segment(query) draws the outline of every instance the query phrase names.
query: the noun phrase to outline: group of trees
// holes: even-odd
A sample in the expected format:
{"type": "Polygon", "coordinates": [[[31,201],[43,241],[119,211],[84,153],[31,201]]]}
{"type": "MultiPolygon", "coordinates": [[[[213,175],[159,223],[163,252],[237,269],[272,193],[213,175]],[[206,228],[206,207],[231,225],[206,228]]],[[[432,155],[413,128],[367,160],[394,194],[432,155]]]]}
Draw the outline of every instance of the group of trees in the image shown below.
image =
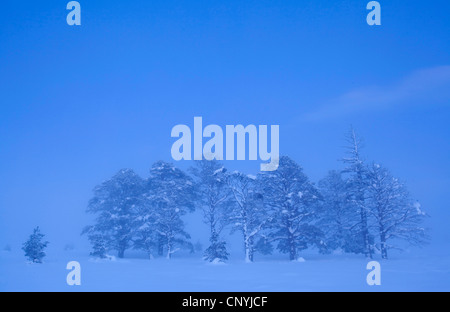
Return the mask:
{"type": "Polygon", "coordinates": [[[144,250],[151,256],[155,251],[161,256],[165,250],[167,259],[181,247],[193,248],[189,241],[190,235],[184,231],[183,215],[194,210],[194,183],[191,177],[179,169],[170,164],[161,161],[154,164],[150,171],[150,177],[145,180],[129,169],[119,171],[114,177],[95,188],[93,198],[89,201],[88,212],[96,214],[96,224],[85,228],[82,233],[87,235],[93,246],[92,256],[105,257],[107,251],[111,249],[116,250],[120,258],[124,257],[125,250],[132,248],[144,250]]]}
{"type": "Polygon", "coordinates": [[[428,240],[427,232],[422,224],[426,215],[420,208],[420,203],[412,201],[405,185],[392,175],[388,169],[376,163],[366,164],[361,154],[361,141],[352,128],[347,137],[347,154],[342,160],[346,167],[341,171],[330,171],[326,177],[319,182],[319,191],[323,197],[321,202],[319,227],[323,230],[328,250],[339,250],[352,253],[361,253],[370,258],[376,253],[380,253],[383,259],[387,259],[389,249],[399,249],[405,242],[411,245],[421,245],[428,240]]]}
{"type": "Polygon", "coordinates": [[[370,258],[377,251],[386,259],[389,249],[396,248],[400,239],[412,244],[422,244],[426,239],[426,233],[421,224],[425,216],[417,203],[412,203],[404,185],[385,168],[376,164],[366,164],[361,155],[361,143],[352,130],[348,138],[348,154],[343,160],[345,167],[343,171],[330,171],[327,176],[316,185],[310,181],[298,164],[287,156],[280,157],[278,170],[270,172],[262,172],[255,176],[236,172],[228,172],[219,161],[196,161],[196,165],[186,173],[169,163],[158,161],[151,167],[149,178],[143,179],[129,169],[121,170],[109,180],[96,187],[87,211],[96,215],[95,224],[87,227],[83,231],[91,242],[94,256],[105,257],[108,250],[116,250],[119,257],[123,257],[126,250],[132,248],[146,251],[151,258],[155,254],[164,255],[169,258],[180,249],[193,250],[189,235],[184,228],[183,215],[200,208],[209,230],[209,246],[204,252],[204,259],[208,261],[224,261],[228,259],[224,230],[239,231],[242,235],[246,261],[253,261],[255,253],[270,254],[275,248],[280,252],[288,254],[290,260],[298,259],[300,251],[312,246],[325,253],[337,250],[345,252],[363,254],[370,258]]]}

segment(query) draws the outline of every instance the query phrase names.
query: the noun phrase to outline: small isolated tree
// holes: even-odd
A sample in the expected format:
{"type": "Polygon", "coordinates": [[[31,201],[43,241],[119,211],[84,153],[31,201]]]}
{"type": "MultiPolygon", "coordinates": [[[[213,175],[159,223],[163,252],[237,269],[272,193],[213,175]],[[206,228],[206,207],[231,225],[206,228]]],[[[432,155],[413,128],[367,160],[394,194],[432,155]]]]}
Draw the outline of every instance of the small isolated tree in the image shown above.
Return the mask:
{"type": "Polygon", "coordinates": [[[210,262],[223,262],[227,260],[228,260],[229,253],[227,251],[226,246],[226,242],[221,240],[217,237],[219,235],[215,232],[212,237],[211,235],[210,242],[210,246],[205,250],[204,255],[204,260],[206,260],[210,262]]]}
{"type": "Polygon", "coordinates": [[[394,178],[387,169],[377,164],[373,164],[368,170],[369,184],[369,211],[374,221],[373,226],[376,230],[379,241],[379,248],[383,259],[388,259],[388,250],[393,248],[400,249],[399,245],[393,243],[402,240],[409,244],[416,245],[420,245],[427,241],[427,234],[422,224],[426,215],[420,208],[418,203],[412,204],[408,193],[404,185],[398,179],[394,178]]]}
{"type": "Polygon", "coordinates": [[[46,256],[44,250],[47,246],[49,242],[47,241],[42,241],[45,235],[40,232],[39,226],[34,229],[33,234],[31,234],[28,240],[24,243],[22,248],[25,252],[25,256],[31,261],[35,263],[42,263],[42,259],[46,256]]]}
{"type": "Polygon", "coordinates": [[[102,235],[97,233],[98,234],[92,234],[88,235],[88,239],[89,239],[92,245],[92,251],[90,255],[95,257],[102,258],[100,259],[106,258],[107,248],[106,240],[105,239],[102,235]]]}

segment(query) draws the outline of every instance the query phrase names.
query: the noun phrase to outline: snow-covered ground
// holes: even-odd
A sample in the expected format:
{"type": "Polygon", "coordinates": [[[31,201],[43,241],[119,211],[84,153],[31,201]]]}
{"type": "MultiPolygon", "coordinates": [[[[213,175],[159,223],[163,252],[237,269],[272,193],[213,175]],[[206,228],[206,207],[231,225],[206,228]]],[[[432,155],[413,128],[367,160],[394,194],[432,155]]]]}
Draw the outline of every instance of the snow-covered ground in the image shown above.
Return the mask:
{"type": "Polygon", "coordinates": [[[192,255],[187,258],[176,257],[170,261],[160,258],[149,260],[130,254],[130,258],[100,261],[89,258],[85,252],[71,251],[61,253],[57,257],[48,256],[43,264],[28,264],[20,252],[0,251],[0,291],[450,291],[450,254],[436,254],[431,257],[416,251],[416,255],[408,254],[399,254],[386,261],[381,261],[381,286],[367,286],[366,281],[367,272],[366,267],[367,262],[363,257],[344,255],[326,255],[304,254],[305,262],[290,262],[280,255],[269,258],[259,259],[254,263],[249,264],[239,260],[234,260],[227,263],[215,265],[206,263],[200,259],[198,255],[192,255]],[[81,263],[81,286],[67,286],[66,281],[67,273],[66,264],[73,259],[81,263]]]}

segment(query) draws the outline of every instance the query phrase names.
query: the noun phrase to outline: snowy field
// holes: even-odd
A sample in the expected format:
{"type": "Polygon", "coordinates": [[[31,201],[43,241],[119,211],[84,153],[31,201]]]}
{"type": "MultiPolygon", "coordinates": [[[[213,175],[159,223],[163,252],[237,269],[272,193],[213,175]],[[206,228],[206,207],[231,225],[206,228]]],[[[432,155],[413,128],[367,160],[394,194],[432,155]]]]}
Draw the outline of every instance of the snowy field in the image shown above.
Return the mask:
{"type": "Polygon", "coordinates": [[[290,262],[280,255],[262,259],[250,264],[236,260],[223,264],[215,265],[206,263],[193,254],[188,258],[175,258],[169,261],[161,258],[150,260],[140,258],[130,253],[130,258],[98,261],[87,257],[85,252],[70,251],[59,255],[58,259],[47,257],[44,264],[28,264],[21,253],[0,251],[0,291],[296,291],[450,291],[450,255],[423,256],[407,254],[399,254],[386,261],[380,261],[382,286],[370,286],[366,285],[367,261],[363,258],[358,256],[338,255],[304,255],[305,262],[290,262]],[[66,265],[71,260],[79,261],[81,265],[82,286],[67,286],[66,281],[67,272],[66,265]]]}

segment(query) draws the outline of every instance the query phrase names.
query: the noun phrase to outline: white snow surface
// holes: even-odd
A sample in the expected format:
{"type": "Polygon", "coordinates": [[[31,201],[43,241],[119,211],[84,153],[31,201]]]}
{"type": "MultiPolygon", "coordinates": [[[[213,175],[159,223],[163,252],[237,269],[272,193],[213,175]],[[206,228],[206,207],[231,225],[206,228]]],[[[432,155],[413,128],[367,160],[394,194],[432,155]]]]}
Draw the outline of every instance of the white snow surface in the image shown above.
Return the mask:
{"type": "Polygon", "coordinates": [[[264,258],[256,256],[254,263],[247,263],[242,259],[233,259],[224,265],[212,265],[202,260],[200,255],[175,256],[170,260],[163,258],[150,259],[146,256],[129,254],[130,258],[120,259],[116,258],[99,260],[88,257],[86,252],[74,251],[61,252],[58,256],[49,255],[43,264],[29,264],[20,252],[0,251],[0,291],[257,291],[435,291],[450,291],[450,253],[431,256],[419,253],[415,255],[401,253],[388,260],[374,259],[381,263],[381,286],[368,286],[366,282],[368,260],[359,255],[333,255],[305,254],[296,261],[287,261],[285,255],[276,255],[264,258]],[[81,264],[81,286],[67,286],[66,277],[69,272],[66,268],[67,263],[74,260],[81,264]]]}

